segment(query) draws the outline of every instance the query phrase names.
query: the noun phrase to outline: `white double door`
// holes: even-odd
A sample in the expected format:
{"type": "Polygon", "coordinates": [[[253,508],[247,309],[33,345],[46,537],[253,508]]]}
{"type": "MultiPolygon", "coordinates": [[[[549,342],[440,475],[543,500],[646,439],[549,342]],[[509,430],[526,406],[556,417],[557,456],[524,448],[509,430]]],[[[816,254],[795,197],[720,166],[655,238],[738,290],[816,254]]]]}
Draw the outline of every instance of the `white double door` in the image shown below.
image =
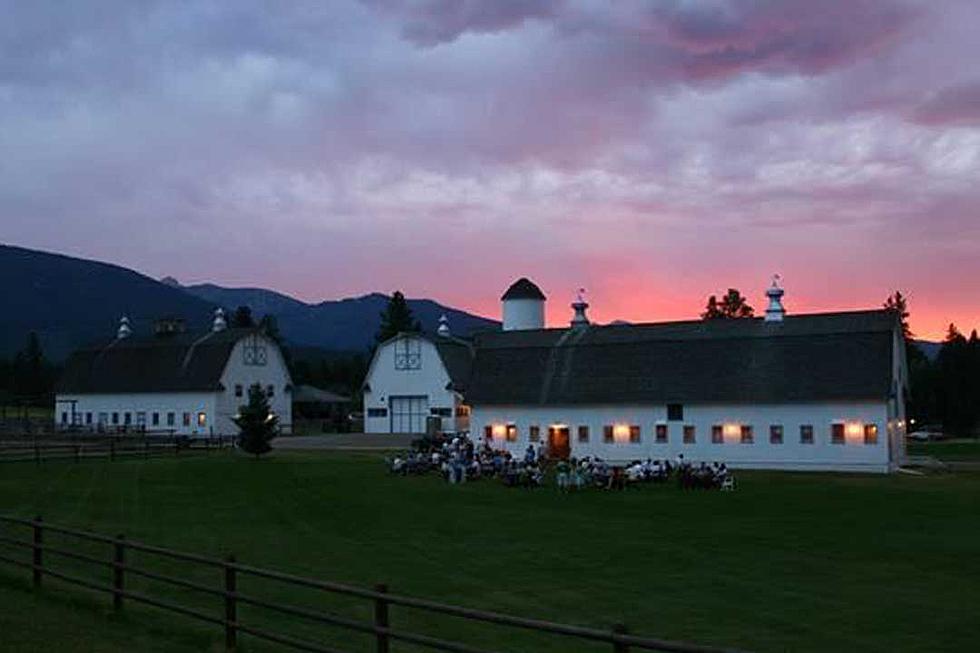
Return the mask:
{"type": "Polygon", "coordinates": [[[391,396],[389,400],[389,407],[392,433],[426,433],[426,419],[429,413],[428,396],[391,396]]]}

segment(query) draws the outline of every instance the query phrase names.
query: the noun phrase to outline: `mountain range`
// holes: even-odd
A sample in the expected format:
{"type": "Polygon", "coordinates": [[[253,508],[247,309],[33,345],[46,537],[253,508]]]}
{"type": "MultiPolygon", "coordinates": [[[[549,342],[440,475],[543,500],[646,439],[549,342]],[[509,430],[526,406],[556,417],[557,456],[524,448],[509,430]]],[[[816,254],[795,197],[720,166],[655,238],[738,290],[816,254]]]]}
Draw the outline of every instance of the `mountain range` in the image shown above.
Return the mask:
{"type": "MultiPolygon", "coordinates": [[[[150,332],[154,320],[163,317],[182,317],[192,329],[208,329],[216,306],[230,311],[247,304],[256,318],[266,314],[274,315],[289,346],[341,352],[365,351],[372,343],[389,296],[380,293],[310,304],[280,293],[258,288],[226,288],[211,284],[181,286],[173,277],[158,281],[122,266],[0,244],[0,282],[3,288],[3,299],[0,303],[0,357],[9,357],[23,346],[30,331],[38,334],[47,357],[57,362],[78,347],[114,336],[121,316],[128,316],[135,332],[150,332]]],[[[426,332],[435,332],[440,316],[446,314],[453,333],[465,337],[479,330],[498,328],[500,323],[425,299],[408,299],[410,307],[426,332]]]]}

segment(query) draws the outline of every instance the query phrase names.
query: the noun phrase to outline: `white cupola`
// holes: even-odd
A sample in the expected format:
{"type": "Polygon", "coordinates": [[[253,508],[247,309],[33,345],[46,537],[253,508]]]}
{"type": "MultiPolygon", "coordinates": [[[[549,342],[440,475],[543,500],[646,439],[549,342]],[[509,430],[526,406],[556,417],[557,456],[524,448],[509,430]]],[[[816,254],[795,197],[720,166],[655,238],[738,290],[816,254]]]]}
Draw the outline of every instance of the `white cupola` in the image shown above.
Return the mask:
{"type": "Polygon", "coordinates": [[[780,276],[777,274],[773,276],[771,285],[766,292],[769,302],[765,315],[765,322],[779,322],[783,321],[786,311],[782,304],[782,299],[785,291],[779,286],[780,276]]]}
{"type": "Polygon", "coordinates": [[[132,330],[130,326],[129,317],[123,316],[120,320],[119,326],[117,332],[117,339],[123,339],[128,337],[132,334],[132,330]]]}
{"type": "Polygon", "coordinates": [[[543,329],[545,325],[545,318],[544,314],[546,298],[538,286],[528,279],[522,277],[511,285],[501,298],[502,306],[503,331],[543,329]]]}
{"type": "Polygon", "coordinates": [[[227,321],[226,321],[223,309],[219,307],[215,310],[212,328],[212,332],[219,332],[224,331],[227,327],[227,321]]]}
{"type": "Polygon", "coordinates": [[[439,319],[439,325],[437,329],[437,333],[440,337],[444,337],[448,338],[451,334],[450,329],[448,323],[448,319],[446,315],[442,314],[439,319]]]}
{"type": "Polygon", "coordinates": [[[589,305],[584,299],[585,288],[579,288],[576,294],[576,299],[571,305],[574,312],[570,324],[573,328],[586,327],[590,324],[589,320],[586,314],[589,305]]]}

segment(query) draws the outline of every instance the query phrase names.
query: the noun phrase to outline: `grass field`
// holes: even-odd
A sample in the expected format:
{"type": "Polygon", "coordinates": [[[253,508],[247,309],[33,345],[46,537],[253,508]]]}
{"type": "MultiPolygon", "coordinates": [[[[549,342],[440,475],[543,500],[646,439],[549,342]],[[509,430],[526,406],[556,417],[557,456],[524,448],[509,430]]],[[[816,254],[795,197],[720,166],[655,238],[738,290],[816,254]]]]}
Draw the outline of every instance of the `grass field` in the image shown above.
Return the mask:
{"type": "MultiPolygon", "coordinates": [[[[281,453],[260,461],[224,454],[178,460],[29,464],[0,466],[0,514],[43,515],[46,520],[217,556],[233,551],[246,563],[358,584],[389,583],[392,591],[475,607],[598,627],[625,621],[635,633],[758,650],[972,650],[976,643],[980,582],[980,474],[964,473],[920,477],[760,473],[740,474],[736,493],[683,492],[672,486],[649,486],[623,493],[590,492],[562,497],[550,488],[527,492],[485,481],[452,488],[436,478],[391,478],[374,455],[281,453]]],[[[51,582],[38,592],[31,591],[27,572],[0,565],[0,630],[3,650],[143,651],[222,650],[220,629],[137,606],[111,615],[108,599],[51,582]]],[[[608,650],[545,642],[521,634],[395,610],[392,621],[444,636],[464,635],[476,644],[503,650],[608,650]]],[[[366,651],[366,642],[337,635],[333,642],[366,651]]],[[[367,608],[346,608],[339,603],[323,606],[366,618],[367,608]]],[[[246,650],[270,650],[247,640],[246,650]]],[[[287,621],[262,623],[293,629],[287,621]]]]}
{"type": "Polygon", "coordinates": [[[924,443],[909,443],[907,447],[909,455],[925,455],[932,456],[944,461],[980,461],[980,439],[955,439],[924,443]]]}

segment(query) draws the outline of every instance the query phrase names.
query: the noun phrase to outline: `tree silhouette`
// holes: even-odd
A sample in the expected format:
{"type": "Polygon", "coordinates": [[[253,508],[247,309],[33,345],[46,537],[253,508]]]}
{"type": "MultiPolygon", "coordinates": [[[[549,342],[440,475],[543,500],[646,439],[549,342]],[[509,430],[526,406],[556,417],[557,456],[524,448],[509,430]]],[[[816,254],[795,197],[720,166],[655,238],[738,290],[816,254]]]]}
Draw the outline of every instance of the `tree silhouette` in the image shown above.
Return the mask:
{"type": "Polygon", "coordinates": [[[754,316],[754,310],[747,302],[746,298],[736,289],[730,288],[719,302],[715,295],[711,295],[707,301],[705,310],[701,315],[702,319],[708,320],[713,319],[733,319],[750,318],[754,316]]]}
{"type": "Polygon", "coordinates": [[[250,328],[255,326],[255,321],[253,317],[251,308],[246,305],[236,307],[231,319],[231,326],[234,328],[250,328]]]}
{"type": "Polygon", "coordinates": [[[900,291],[896,291],[887,298],[883,306],[887,310],[894,312],[900,318],[904,337],[907,341],[911,339],[914,334],[911,330],[909,323],[910,314],[907,304],[907,299],[900,291]]]}
{"type": "Polygon", "coordinates": [[[270,451],[272,447],[270,442],[277,436],[278,416],[271,412],[265,391],[258,383],[249,387],[248,396],[248,404],[241,406],[238,415],[232,419],[239,428],[238,446],[244,451],[257,457],[270,451]]]}
{"type": "Polygon", "coordinates": [[[391,297],[386,308],[381,314],[381,320],[376,337],[376,342],[381,343],[403,332],[421,332],[420,322],[414,318],[413,314],[403,294],[399,291],[395,291],[391,297]]]}

